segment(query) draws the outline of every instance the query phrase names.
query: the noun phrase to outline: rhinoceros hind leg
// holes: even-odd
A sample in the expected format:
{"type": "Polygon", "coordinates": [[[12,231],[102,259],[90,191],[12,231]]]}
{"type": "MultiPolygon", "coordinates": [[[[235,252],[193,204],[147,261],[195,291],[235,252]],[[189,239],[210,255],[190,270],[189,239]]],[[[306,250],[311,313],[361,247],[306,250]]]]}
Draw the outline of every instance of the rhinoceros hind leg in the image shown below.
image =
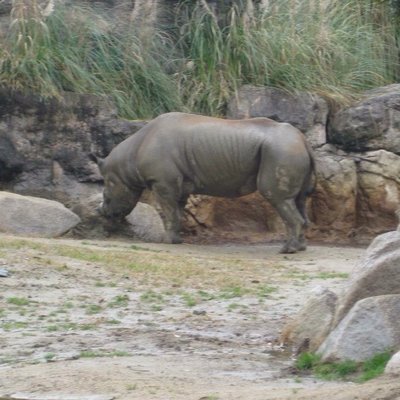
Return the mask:
{"type": "Polygon", "coordinates": [[[306,250],[306,244],[304,234],[305,221],[297,208],[296,204],[294,199],[279,200],[273,199],[268,199],[278,212],[285,224],[287,232],[287,240],[280,252],[283,253],[294,253],[298,251],[306,250]]]}
{"type": "Polygon", "coordinates": [[[303,251],[306,250],[306,245],[305,241],[297,240],[298,239],[294,239],[287,241],[282,247],[279,252],[283,254],[290,254],[295,253],[299,251],[303,251]]]}

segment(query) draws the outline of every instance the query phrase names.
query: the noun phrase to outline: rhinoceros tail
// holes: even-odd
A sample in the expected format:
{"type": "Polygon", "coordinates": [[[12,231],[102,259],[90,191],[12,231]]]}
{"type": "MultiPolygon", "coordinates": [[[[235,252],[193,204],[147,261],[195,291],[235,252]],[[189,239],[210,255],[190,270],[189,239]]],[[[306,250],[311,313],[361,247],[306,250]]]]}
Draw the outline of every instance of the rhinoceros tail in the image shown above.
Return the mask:
{"type": "Polygon", "coordinates": [[[316,186],[317,179],[316,174],[316,165],[315,156],[312,148],[308,141],[305,139],[304,141],[306,149],[308,153],[310,160],[310,169],[308,175],[305,180],[302,191],[304,191],[306,196],[307,196],[311,195],[314,191],[316,186]]]}

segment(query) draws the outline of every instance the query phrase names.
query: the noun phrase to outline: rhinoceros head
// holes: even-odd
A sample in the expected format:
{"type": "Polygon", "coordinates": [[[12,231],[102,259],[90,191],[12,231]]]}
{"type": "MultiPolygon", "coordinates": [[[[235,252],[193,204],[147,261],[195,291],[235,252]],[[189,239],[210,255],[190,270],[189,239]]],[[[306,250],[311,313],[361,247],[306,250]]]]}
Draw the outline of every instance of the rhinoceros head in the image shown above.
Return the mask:
{"type": "Polygon", "coordinates": [[[114,169],[109,164],[106,159],[101,158],[91,154],[90,157],[92,161],[96,162],[104,179],[103,200],[99,208],[100,213],[107,218],[122,219],[129,214],[137,203],[137,197],[122,181],[114,169]]]}

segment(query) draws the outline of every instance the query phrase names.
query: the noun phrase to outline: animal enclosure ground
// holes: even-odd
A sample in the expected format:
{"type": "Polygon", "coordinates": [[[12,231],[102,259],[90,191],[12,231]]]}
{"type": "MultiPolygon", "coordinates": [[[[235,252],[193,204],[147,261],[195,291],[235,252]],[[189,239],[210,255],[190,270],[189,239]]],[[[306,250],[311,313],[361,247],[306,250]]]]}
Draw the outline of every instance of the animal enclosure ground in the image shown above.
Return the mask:
{"type": "Polygon", "coordinates": [[[361,386],[353,383],[323,382],[310,377],[297,377],[290,374],[291,349],[283,349],[279,342],[279,333],[284,324],[301,306],[307,298],[312,287],[323,285],[338,290],[364,250],[360,248],[310,246],[308,251],[292,255],[280,255],[278,245],[169,245],[108,241],[58,240],[19,238],[2,235],[0,239],[0,267],[10,271],[9,277],[0,279],[0,397],[19,392],[42,394],[60,393],[64,395],[108,395],[117,399],[185,400],[338,399],[400,399],[400,383],[389,378],[379,379],[361,386]]]}

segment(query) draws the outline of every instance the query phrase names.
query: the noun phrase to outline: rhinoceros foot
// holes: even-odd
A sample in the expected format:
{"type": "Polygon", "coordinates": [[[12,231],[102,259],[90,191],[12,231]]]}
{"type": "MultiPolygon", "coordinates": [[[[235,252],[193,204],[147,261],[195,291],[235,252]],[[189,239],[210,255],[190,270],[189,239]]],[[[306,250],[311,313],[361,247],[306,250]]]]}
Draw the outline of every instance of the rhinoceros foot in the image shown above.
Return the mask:
{"type": "Polygon", "coordinates": [[[301,241],[294,239],[292,239],[284,244],[282,248],[280,249],[280,253],[285,254],[290,254],[295,253],[299,251],[303,251],[307,248],[305,240],[301,240],[301,241]]]}

